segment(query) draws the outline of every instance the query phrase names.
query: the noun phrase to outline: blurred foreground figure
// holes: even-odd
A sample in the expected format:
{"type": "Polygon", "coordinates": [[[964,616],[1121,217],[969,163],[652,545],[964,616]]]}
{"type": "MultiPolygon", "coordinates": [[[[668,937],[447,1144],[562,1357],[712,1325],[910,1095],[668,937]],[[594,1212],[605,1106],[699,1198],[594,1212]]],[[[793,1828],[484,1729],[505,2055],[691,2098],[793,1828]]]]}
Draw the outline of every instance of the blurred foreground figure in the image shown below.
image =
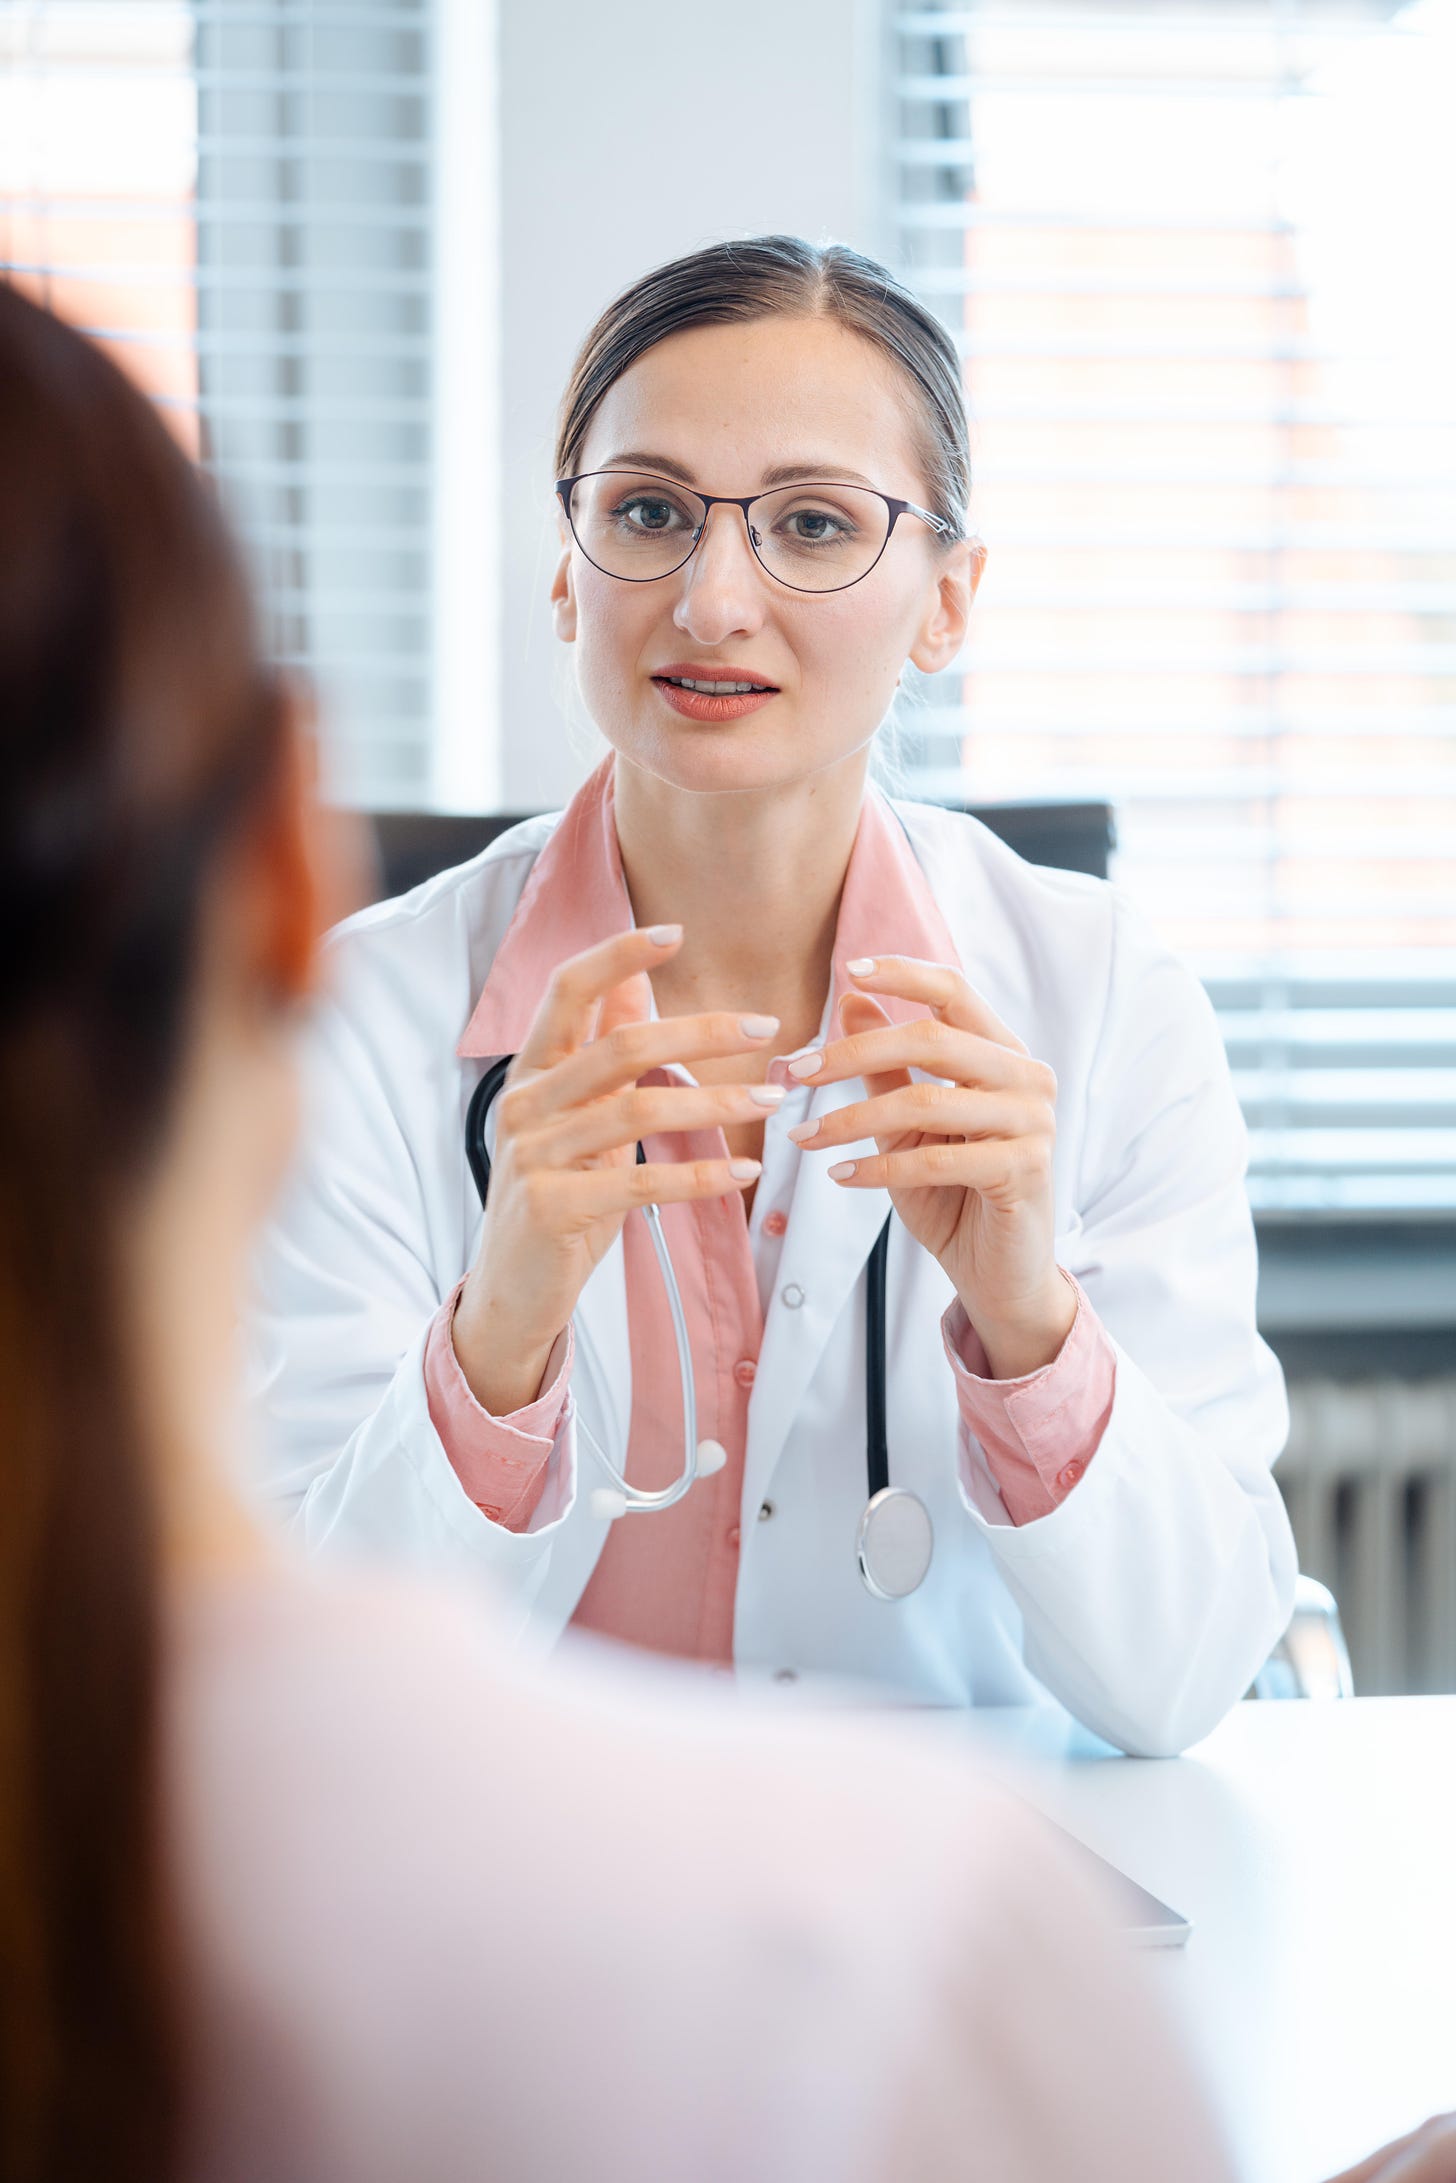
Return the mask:
{"type": "Polygon", "coordinates": [[[591,1668],[532,1671],[507,1662],[477,1608],[403,1589],[320,1582],[255,1530],[232,1489],[235,1287],[294,1137],[293,1022],[309,994],[330,891],[289,697],[258,655],[245,586],[212,502],[141,397],[81,338],[0,286],[0,1484],[0,2174],[10,2179],[348,2179],[748,2179],[1207,2179],[1227,2175],[1205,2107],[1117,1951],[1025,1819],[907,1733],[775,1719],[591,1668]]]}

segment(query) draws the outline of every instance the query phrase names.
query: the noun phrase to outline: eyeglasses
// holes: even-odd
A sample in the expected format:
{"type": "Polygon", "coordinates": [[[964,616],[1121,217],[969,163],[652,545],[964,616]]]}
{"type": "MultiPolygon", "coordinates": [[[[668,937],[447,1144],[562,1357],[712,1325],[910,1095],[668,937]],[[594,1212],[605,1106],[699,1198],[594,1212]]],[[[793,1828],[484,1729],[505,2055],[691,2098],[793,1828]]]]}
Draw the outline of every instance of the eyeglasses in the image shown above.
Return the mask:
{"type": "Polygon", "coordinates": [[[742,510],[750,545],[761,566],[778,582],[798,592],[824,593],[848,588],[868,575],[880,558],[901,515],[913,516],[942,538],[952,536],[952,525],[925,509],[870,489],[829,481],[798,483],[752,497],[704,496],[672,480],[628,470],[604,470],[557,481],[555,488],[576,542],[594,568],[626,582],[652,582],[682,569],[701,543],[710,509],[720,504],[742,510]]]}

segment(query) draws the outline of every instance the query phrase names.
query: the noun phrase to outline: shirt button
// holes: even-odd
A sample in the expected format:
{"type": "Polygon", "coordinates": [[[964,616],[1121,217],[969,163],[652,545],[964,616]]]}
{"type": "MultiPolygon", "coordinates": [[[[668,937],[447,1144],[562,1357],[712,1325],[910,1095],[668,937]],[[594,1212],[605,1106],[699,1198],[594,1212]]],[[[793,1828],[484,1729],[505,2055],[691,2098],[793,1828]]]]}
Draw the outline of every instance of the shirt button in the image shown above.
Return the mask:
{"type": "Polygon", "coordinates": [[[730,1546],[735,1548],[739,1546],[741,1537],[741,1530],[739,1525],[735,1524],[727,1531],[727,1541],[730,1546]]]}
{"type": "Polygon", "coordinates": [[[1057,1475],[1057,1484],[1064,1490],[1070,1490],[1082,1478],[1086,1465],[1082,1459],[1073,1459],[1057,1475]]]}
{"type": "Polygon", "coordinates": [[[787,1309],[796,1310],[802,1307],[806,1299],[804,1290],[797,1284],[789,1283],[781,1290],[781,1301],[787,1309]]]}
{"type": "Polygon", "coordinates": [[[771,1519],[775,1512],[775,1507],[771,1500],[765,1500],[760,1506],[757,1513],[759,1521],[766,1521],[771,1519]]]}
{"type": "Polygon", "coordinates": [[[785,1232],[788,1224],[786,1215],[781,1211],[776,1210],[768,1214],[763,1224],[764,1233],[775,1238],[781,1237],[785,1232]]]}
{"type": "Polygon", "coordinates": [[[744,1358],[738,1361],[733,1368],[733,1376],[740,1387],[747,1389],[752,1387],[756,1378],[756,1365],[753,1360],[744,1358]]]}

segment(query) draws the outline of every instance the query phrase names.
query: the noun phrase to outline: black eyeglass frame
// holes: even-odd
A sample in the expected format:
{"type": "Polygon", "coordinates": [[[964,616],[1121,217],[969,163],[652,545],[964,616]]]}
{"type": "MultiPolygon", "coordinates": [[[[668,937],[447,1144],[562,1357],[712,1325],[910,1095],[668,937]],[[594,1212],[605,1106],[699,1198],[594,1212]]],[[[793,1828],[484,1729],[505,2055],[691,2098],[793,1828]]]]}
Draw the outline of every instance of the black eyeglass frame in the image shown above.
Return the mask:
{"type": "Polygon", "coordinates": [[[556,480],[554,487],[573,539],[590,564],[613,580],[639,584],[664,580],[686,566],[703,539],[710,510],[717,505],[735,506],[743,512],[746,535],[756,560],[773,581],[804,596],[825,596],[853,586],[871,574],[883,556],[901,515],[910,515],[926,523],[938,537],[954,538],[954,528],[944,519],[904,499],[890,496],[874,488],[854,485],[848,489],[878,497],[888,510],[888,525],[878,553],[866,569],[846,583],[823,587],[794,586],[767,564],[755,543],[749,511],[757,502],[777,494],[819,486],[844,489],[849,481],[805,479],[749,496],[706,495],[678,480],[657,477],[654,473],[608,469],[556,480]],[[571,496],[576,485],[589,478],[615,475],[642,478],[690,494],[702,504],[705,512],[686,555],[675,566],[650,577],[623,576],[595,561],[577,534],[571,510],[571,496]]]}

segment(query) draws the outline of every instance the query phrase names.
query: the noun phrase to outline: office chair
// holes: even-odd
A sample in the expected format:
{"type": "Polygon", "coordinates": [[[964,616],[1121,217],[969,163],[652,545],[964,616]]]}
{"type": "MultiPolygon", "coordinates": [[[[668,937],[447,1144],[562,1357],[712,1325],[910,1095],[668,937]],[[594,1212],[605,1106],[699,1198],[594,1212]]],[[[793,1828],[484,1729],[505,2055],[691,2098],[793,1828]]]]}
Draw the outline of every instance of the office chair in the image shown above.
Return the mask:
{"type": "Polygon", "coordinates": [[[1270,1701],[1298,1698],[1325,1700],[1352,1698],[1355,1694],[1350,1659],[1334,1595],[1314,1578],[1301,1574],[1297,1580],[1295,1607],[1288,1627],[1255,1679],[1250,1695],[1270,1701]]]}
{"type": "MultiPolygon", "coordinates": [[[[404,893],[437,873],[474,856],[528,814],[520,813],[461,815],[420,812],[374,813],[372,822],[378,866],[376,900],[404,893]]],[[[1029,862],[1106,877],[1115,840],[1113,811],[1106,803],[1043,803],[963,806],[1029,862]]]]}

